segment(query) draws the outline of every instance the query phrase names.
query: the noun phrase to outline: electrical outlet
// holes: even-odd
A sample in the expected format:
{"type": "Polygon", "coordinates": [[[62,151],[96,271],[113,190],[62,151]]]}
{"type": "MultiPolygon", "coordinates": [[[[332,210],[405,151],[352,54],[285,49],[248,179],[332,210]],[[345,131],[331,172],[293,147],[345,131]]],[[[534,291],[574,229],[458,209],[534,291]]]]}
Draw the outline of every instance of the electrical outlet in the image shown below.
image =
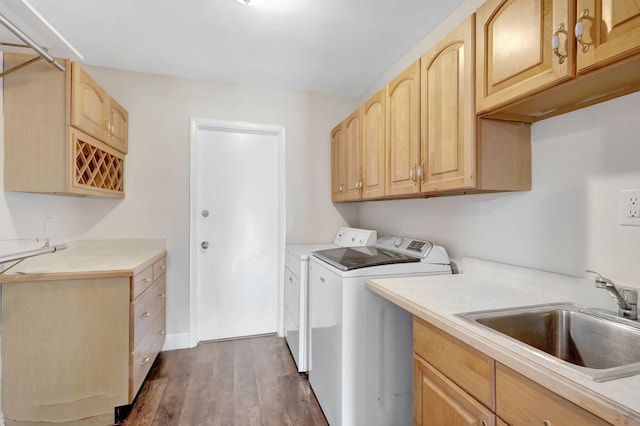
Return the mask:
{"type": "Polygon", "coordinates": [[[620,225],[640,226],[640,189],[636,190],[620,190],[620,225]]]}

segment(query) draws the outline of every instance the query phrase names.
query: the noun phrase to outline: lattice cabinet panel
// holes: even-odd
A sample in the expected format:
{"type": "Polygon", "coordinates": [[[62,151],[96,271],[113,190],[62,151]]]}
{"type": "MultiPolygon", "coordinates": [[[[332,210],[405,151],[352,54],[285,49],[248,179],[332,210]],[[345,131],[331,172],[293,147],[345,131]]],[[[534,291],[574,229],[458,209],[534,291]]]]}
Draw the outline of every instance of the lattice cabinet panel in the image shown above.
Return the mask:
{"type": "Polygon", "coordinates": [[[73,187],[82,188],[93,191],[100,190],[111,193],[116,196],[124,196],[124,155],[116,150],[111,149],[107,146],[80,132],[73,132],[73,153],[75,165],[73,180],[73,187]]]}

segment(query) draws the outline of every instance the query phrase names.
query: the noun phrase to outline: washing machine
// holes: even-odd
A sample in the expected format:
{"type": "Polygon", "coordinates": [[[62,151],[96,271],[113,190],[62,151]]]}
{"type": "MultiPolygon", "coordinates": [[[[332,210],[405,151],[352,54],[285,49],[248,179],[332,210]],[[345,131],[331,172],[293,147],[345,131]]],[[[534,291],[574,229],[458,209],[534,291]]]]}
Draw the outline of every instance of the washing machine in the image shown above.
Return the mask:
{"type": "Polygon", "coordinates": [[[308,270],[309,260],[313,251],[342,247],[366,246],[374,243],[377,238],[377,232],[372,230],[344,227],[339,228],[334,239],[333,243],[319,244],[293,244],[287,245],[285,251],[284,292],[284,328],[285,338],[299,372],[308,372],[308,270]]]}
{"type": "Polygon", "coordinates": [[[310,384],[330,425],[335,426],[372,426],[413,425],[413,326],[411,314],[364,287],[368,278],[452,274],[449,258],[445,249],[430,242],[404,237],[385,237],[377,240],[373,246],[325,249],[313,252],[309,266],[310,354],[310,384]]]}

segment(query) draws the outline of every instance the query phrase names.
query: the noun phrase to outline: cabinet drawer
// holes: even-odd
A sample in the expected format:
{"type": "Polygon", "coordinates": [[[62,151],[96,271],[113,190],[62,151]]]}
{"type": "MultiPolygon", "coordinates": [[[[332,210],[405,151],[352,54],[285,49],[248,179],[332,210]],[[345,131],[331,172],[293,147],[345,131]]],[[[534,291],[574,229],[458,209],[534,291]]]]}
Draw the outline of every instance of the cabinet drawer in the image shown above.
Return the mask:
{"type": "Polygon", "coordinates": [[[162,348],[165,338],[165,311],[163,310],[152,325],[140,343],[130,355],[130,368],[131,372],[130,377],[130,384],[129,403],[133,400],[150,369],[156,357],[162,348]]]}
{"type": "Polygon", "coordinates": [[[134,300],[136,298],[146,289],[153,283],[153,265],[148,267],[133,277],[133,283],[132,294],[131,299],[134,300]]]}
{"type": "Polygon", "coordinates": [[[166,288],[165,283],[166,281],[164,275],[161,278],[156,281],[131,303],[131,319],[133,348],[136,348],[151,326],[160,313],[165,311],[165,294],[166,288]]]}
{"type": "Polygon", "coordinates": [[[495,366],[493,359],[485,355],[455,338],[447,334],[417,317],[414,317],[414,352],[421,357],[463,389],[487,407],[494,410],[495,406],[494,392],[495,388],[494,374],[495,366]]]}
{"type": "Polygon", "coordinates": [[[166,269],[166,257],[163,257],[162,259],[154,263],[153,268],[153,278],[154,282],[156,280],[165,273],[166,269]]]}
{"type": "Polygon", "coordinates": [[[496,400],[497,415],[512,425],[528,424],[537,425],[547,424],[558,425],[611,425],[609,423],[532,381],[503,365],[496,363],[496,387],[497,391],[496,400]]]}

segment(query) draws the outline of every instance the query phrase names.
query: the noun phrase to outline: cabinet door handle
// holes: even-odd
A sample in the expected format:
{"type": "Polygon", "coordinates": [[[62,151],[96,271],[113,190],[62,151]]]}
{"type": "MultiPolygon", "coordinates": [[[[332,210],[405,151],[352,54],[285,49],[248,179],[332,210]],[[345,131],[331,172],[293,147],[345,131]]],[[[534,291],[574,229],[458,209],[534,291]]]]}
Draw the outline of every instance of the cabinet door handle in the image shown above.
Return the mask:
{"type": "Polygon", "coordinates": [[[589,17],[589,9],[584,9],[580,15],[576,23],[575,28],[575,35],[577,40],[581,47],[582,52],[586,54],[589,49],[589,45],[583,39],[584,29],[584,25],[583,20],[589,17]]]}
{"type": "Polygon", "coordinates": [[[416,182],[416,167],[415,165],[411,168],[409,176],[412,181],[416,182]]]}
{"type": "Polygon", "coordinates": [[[165,293],[161,293],[163,294],[160,294],[156,297],[160,298],[164,298],[166,297],[165,293]]]}
{"type": "Polygon", "coordinates": [[[151,280],[150,278],[145,278],[141,280],[141,284],[146,284],[152,281],[151,280]]]}
{"type": "Polygon", "coordinates": [[[418,179],[424,182],[425,177],[424,176],[424,163],[421,163],[417,170],[417,175],[418,179]]]}
{"type": "Polygon", "coordinates": [[[149,356],[145,356],[142,361],[141,361],[139,365],[142,366],[150,361],[150,357],[149,356]]]}
{"type": "Polygon", "coordinates": [[[563,64],[567,56],[562,54],[559,52],[560,44],[560,40],[559,33],[566,33],[564,23],[561,23],[558,28],[554,33],[552,39],[552,48],[554,53],[558,59],[558,64],[563,64]]]}
{"type": "Polygon", "coordinates": [[[142,313],[140,317],[142,318],[140,319],[143,319],[149,317],[151,315],[150,312],[145,312],[143,313],[142,313]]]}
{"type": "Polygon", "coordinates": [[[164,331],[166,330],[163,330],[159,332],[158,335],[160,336],[164,336],[166,332],[164,331]]]}
{"type": "Polygon", "coordinates": [[[550,420],[544,419],[543,422],[544,426],[553,426],[553,424],[550,420]]]}

